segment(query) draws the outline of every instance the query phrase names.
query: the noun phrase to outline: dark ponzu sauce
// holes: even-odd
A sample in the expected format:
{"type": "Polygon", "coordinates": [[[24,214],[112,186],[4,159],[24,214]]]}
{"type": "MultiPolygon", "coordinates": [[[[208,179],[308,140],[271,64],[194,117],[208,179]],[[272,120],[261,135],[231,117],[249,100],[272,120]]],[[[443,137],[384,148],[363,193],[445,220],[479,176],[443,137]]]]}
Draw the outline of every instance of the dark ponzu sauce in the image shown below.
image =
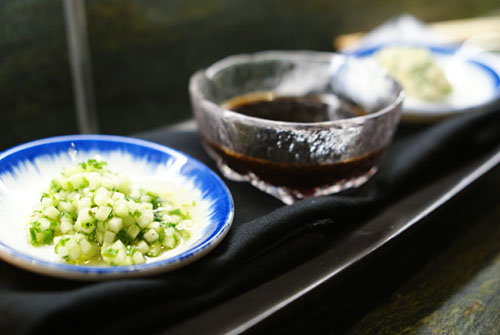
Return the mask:
{"type": "MultiPolygon", "coordinates": [[[[223,159],[226,165],[238,173],[244,175],[251,172],[264,181],[274,185],[298,189],[305,192],[319,186],[331,185],[343,180],[363,175],[371,169],[383,150],[370,153],[366,155],[336,163],[326,164],[307,164],[288,162],[275,162],[263,159],[238,154],[202,138],[210,150],[223,159]]],[[[223,107],[245,115],[277,121],[296,122],[318,122],[359,116],[365,114],[362,109],[348,105],[333,96],[275,97],[266,93],[260,93],[237,97],[222,104],[223,107]]]]}
{"type": "Polygon", "coordinates": [[[310,190],[316,187],[335,184],[343,179],[348,179],[363,175],[369,171],[375,164],[383,150],[376,151],[363,156],[337,163],[327,164],[298,164],[286,162],[277,162],[245,156],[232,152],[226,148],[216,145],[204,139],[204,141],[217,156],[221,157],[227,166],[242,175],[252,172],[262,180],[277,186],[283,186],[304,191],[310,190]]]}
{"type": "Polygon", "coordinates": [[[233,111],[250,116],[277,121],[296,122],[310,123],[341,119],[364,115],[365,113],[361,108],[342,102],[333,95],[309,95],[301,97],[296,97],[280,96],[276,97],[269,93],[255,93],[234,98],[225,102],[222,106],[233,111]]]}

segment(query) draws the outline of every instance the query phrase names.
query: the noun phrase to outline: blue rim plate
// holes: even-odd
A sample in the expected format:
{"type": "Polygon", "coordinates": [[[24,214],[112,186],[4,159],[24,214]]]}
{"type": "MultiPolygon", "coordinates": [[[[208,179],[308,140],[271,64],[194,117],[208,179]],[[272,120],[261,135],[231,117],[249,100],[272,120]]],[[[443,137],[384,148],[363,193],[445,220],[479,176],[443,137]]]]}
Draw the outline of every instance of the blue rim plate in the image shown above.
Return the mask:
{"type": "Polygon", "coordinates": [[[425,122],[438,120],[461,113],[492,108],[500,101],[500,57],[494,54],[463,48],[453,45],[432,45],[391,42],[357,49],[346,54],[360,58],[370,58],[375,53],[383,48],[393,45],[400,45],[420,47],[428,49],[441,67],[453,87],[453,91],[449,97],[439,102],[428,102],[407,98],[403,106],[402,120],[406,121],[425,122]]]}
{"type": "Polygon", "coordinates": [[[231,194],[223,182],[213,171],[197,160],[171,148],[143,140],[119,136],[99,135],[72,135],[48,138],[27,143],[0,153],[0,258],[11,264],[36,273],[69,279],[88,280],[96,280],[153,275],[172,270],[188,264],[208,253],[225,237],[231,226],[234,214],[234,206],[231,194]],[[168,255],[168,252],[157,258],[151,258],[145,264],[126,266],[92,266],[67,264],[48,256],[30,245],[25,234],[25,214],[30,212],[35,203],[31,203],[30,199],[39,199],[40,195],[32,185],[45,183],[58,174],[63,166],[95,157],[97,154],[109,163],[111,169],[115,170],[112,165],[124,169],[125,174],[129,170],[136,173],[139,169],[149,176],[174,180],[188,188],[206,205],[207,215],[197,236],[190,239],[181,251],[168,255]],[[12,208],[18,205],[22,207],[17,211],[12,208]],[[16,197],[24,201],[15,201],[16,197]],[[24,211],[23,215],[17,213],[24,211]]]}

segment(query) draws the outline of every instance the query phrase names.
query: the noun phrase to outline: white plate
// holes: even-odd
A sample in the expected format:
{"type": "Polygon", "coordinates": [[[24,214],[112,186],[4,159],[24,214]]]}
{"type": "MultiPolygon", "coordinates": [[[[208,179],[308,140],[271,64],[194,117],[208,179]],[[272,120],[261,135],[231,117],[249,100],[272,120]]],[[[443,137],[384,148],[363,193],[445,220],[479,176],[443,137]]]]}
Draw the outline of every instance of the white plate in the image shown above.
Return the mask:
{"type": "MultiPolygon", "coordinates": [[[[441,101],[437,102],[424,101],[410,97],[406,97],[403,107],[402,119],[406,121],[425,122],[435,121],[461,113],[491,108],[498,103],[500,96],[500,57],[490,53],[484,52],[479,53],[472,50],[450,47],[423,45],[414,45],[427,48],[443,71],[452,86],[453,90],[451,94],[441,101]]],[[[377,51],[392,44],[386,44],[373,47],[358,49],[349,54],[362,58],[370,58],[377,51]]]]}
{"type": "Polygon", "coordinates": [[[0,258],[21,268],[42,274],[70,279],[95,280],[150,275],[172,270],[185,265],[208,253],[225,237],[232,223],[234,208],[232,198],[227,188],[218,176],[200,162],[182,153],[167,147],[142,140],[124,137],[100,135],[75,135],[50,138],[27,143],[13,148],[0,154],[0,258]],[[49,184],[51,179],[59,174],[63,166],[70,165],[96,157],[97,154],[107,162],[111,170],[126,173],[132,181],[137,180],[164,184],[170,187],[181,187],[190,196],[196,198],[199,209],[199,226],[185,244],[154,258],[149,258],[145,264],[126,266],[97,266],[75,265],[65,263],[53,252],[53,246],[32,247],[26,236],[26,219],[40,198],[43,187],[49,184]]]}

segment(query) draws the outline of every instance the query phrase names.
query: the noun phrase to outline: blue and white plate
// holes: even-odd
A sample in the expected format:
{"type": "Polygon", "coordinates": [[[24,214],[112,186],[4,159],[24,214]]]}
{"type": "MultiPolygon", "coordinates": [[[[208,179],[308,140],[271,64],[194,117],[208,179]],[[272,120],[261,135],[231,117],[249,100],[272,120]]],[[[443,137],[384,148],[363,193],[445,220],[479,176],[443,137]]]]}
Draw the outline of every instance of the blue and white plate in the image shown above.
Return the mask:
{"type": "Polygon", "coordinates": [[[234,208],[232,198],[226,186],[218,176],[202,163],[180,152],[161,145],[142,140],[124,137],[100,135],[75,135],[49,138],[28,143],[15,147],[0,154],[0,259],[27,270],[47,275],[71,279],[94,280],[152,275],[172,270],[196,260],[209,252],[226,236],[232,223],[234,208]],[[75,164],[97,156],[108,162],[110,170],[127,174],[133,183],[146,183],[183,190],[182,196],[196,200],[195,223],[190,239],[184,244],[155,258],[149,258],[145,264],[126,266],[97,266],[75,265],[65,263],[53,252],[53,246],[32,247],[26,236],[26,219],[39,201],[42,191],[54,177],[60,174],[62,167],[75,164]]]}
{"type": "MultiPolygon", "coordinates": [[[[415,44],[417,45],[403,44],[427,48],[442,70],[453,88],[453,92],[440,102],[433,102],[407,97],[403,105],[402,119],[406,121],[425,122],[435,121],[461,113],[492,108],[498,104],[500,97],[500,57],[494,54],[453,46],[442,46],[415,44]]],[[[395,43],[390,43],[358,49],[349,53],[357,57],[369,59],[376,52],[395,43]]]]}

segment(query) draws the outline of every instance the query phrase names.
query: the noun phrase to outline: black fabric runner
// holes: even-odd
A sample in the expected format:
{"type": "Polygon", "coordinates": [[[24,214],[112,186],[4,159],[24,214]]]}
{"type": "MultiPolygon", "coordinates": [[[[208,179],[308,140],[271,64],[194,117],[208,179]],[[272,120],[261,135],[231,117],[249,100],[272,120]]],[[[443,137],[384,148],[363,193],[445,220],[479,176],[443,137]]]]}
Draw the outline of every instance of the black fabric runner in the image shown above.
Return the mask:
{"type": "MultiPolygon", "coordinates": [[[[393,143],[382,159],[378,173],[360,189],[347,191],[340,194],[310,199],[288,206],[244,183],[225,181],[232,193],[235,204],[235,216],[232,229],[222,243],[208,255],[183,269],[154,277],[91,283],[71,281],[36,275],[0,261],[0,334],[53,333],[144,333],[163,331],[168,332],[169,327],[214,305],[260,284],[304,261],[324,249],[332,238],[332,233],[342,229],[355,229],[356,223],[366,219],[395,200],[442,176],[485,151],[500,145],[500,111],[467,113],[431,126],[409,127],[401,126],[393,143]]],[[[203,151],[196,132],[174,132],[154,131],[137,136],[178,149],[196,158],[216,170],[215,166],[203,151]]]]}

